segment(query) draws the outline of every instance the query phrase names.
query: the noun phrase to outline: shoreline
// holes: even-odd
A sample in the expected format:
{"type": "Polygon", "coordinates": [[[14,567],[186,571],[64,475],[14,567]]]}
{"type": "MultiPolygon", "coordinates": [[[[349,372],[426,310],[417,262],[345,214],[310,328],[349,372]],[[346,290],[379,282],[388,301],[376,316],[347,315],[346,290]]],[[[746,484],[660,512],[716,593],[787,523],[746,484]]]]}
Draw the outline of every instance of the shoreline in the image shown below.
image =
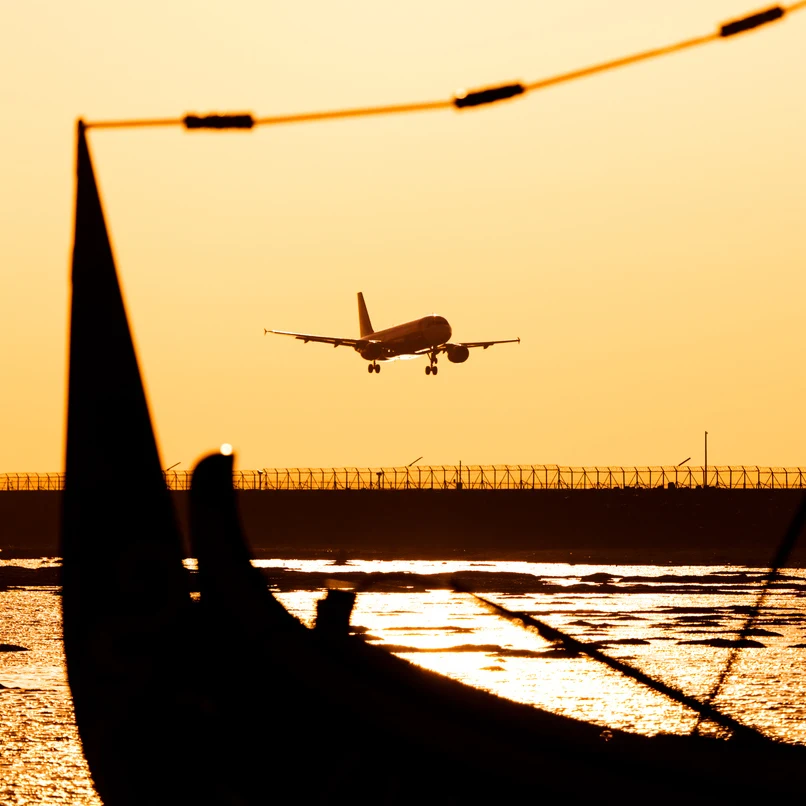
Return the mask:
{"type": "MultiPolygon", "coordinates": [[[[361,561],[355,560],[307,570],[276,565],[258,566],[272,592],[321,591],[336,586],[363,592],[384,593],[410,593],[431,590],[455,590],[454,581],[464,590],[479,593],[504,593],[508,595],[539,594],[564,594],[657,593],[660,585],[667,592],[683,587],[690,593],[723,593],[755,586],[765,581],[767,569],[732,566],[640,566],[648,572],[635,571],[635,565],[621,573],[616,566],[605,572],[599,571],[576,574],[567,564],[558,563],[558,575],[547,573],[544,567],[534,572],[496,568],[494,562],[469,562],[462,568],[442,571],[391,571],[361,568],[361,561]],[[579,581],[574,584],[555,584],[551,580],[575,575],[579,581]]],[[[0,591],[29,588],[51,588],[56,596],[61,594],[61,561],[56,558],[41,558],[49,562],[34,568],[14,564],[14,558],[0,563],[0,591]]],[[[789,588],[801,592],[806,591],[806,579],[802,574],[803,568],[781,569],[776,581],[776,589],[789,588]]],[[[185,569],[189,593],[199,593],[197,569],[185,569]]]]}

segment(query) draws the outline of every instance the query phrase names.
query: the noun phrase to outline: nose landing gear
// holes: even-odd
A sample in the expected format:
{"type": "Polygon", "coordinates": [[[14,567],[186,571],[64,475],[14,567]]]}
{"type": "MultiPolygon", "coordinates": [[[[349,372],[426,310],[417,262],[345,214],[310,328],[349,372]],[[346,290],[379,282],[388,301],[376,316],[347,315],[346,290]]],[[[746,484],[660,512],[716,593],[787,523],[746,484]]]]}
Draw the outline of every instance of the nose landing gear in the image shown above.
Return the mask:
{"type": "Polygon", "coordinates": [[[430,375],[432,374],[436,376],[438,372],[438,367],[436,366],[438,362],[437,354],[433,352],[429,353],[430,365],[425,368],[425,374],[430,375]]]}
{"type": "Polygon", "coordinates": [[[374,372],[379,374],[381,367],[374,360],[372,363],[368,365],[367,370],[370,374],[374,372]]]}

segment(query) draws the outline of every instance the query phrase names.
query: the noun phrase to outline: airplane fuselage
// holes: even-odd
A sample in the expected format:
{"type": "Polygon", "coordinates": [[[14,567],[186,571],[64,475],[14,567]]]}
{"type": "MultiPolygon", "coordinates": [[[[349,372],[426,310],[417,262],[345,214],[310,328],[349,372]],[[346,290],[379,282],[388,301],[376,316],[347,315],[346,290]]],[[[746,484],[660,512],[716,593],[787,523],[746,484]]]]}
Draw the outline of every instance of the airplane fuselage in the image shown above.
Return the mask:
{"type": "Polygon", "coordinates": [[[440,316],[432,315],[368,334],[363,337],[368,343],[366,349],[360,345],[355,348],[367,361],[384,360],[401,355],[413,354],[436,347],[449,341],[452,334],[452,330],[447,320],[440,316]],[[375,344],[383,350],[378,356],[375,344]]]}

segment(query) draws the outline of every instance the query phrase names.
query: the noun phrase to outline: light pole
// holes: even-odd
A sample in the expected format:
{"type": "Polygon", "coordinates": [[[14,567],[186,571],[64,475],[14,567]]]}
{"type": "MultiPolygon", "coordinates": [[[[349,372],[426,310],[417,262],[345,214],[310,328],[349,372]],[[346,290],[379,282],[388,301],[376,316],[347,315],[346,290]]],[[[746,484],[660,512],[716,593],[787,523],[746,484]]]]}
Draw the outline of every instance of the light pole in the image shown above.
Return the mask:
{"type": "MultiPolygon", "coordinates": [[[[170,485],[168,481],[168,473],[174,468],[181,464],[181,461],[179,461],[167,468],[163,472],[164,478],[167,486],[170,488],[170,485]]],[[[176,475],[174,472],[174,486],[176,486],[176,475]]]]}
{"type": "MultiPolygon", "coordinates": [[[[688,457],[674,467],[678,468],[683,466],[690,461],[691,457],[688,457]]],[[[674,486],[676,489],[679,483],[678,473],[676,469],[675,474],[674,486]]],[[[691,478],[689,474],[689,479],[691,478]]],[[[671,484],[668,486],[672,486],[671,484]]]]}
{"type": "Polygon", "coordinates": [[[703,483],[703,488],[707,488],[708,456],[708,433],[706,430],[704,433],[704,460],[703,483]]]}
{"type": "MultiPolygon", "coordinates": [[[[424,457],[422,456],[418,457],[407,465],[407,468],[411,467],[424,457]]],[[[410,475],[407,469],[406,481],[406,488],[408,489],[410,485],[410,475]]]]}

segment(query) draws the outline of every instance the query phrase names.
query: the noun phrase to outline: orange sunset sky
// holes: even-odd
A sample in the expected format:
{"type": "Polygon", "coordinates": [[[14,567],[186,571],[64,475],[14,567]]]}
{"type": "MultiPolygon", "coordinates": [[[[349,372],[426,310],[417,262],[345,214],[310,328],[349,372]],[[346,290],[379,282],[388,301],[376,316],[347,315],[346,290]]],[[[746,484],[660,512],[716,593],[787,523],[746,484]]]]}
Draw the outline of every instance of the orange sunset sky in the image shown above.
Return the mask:
{"type": "MultiPolygon", "coordinates": [[[[687,458],[701,465],[707,429],[710,464],[806,465],[806,328],[806,10],[754,32],[479,109],[273,127],[227,133],[158,129],[90,132],[89,140],[164,463],[189,470],[198,456],[226,441],[235,445],[237,468],[404,465],[421,456],[421,464],[671,465],[687,458]],[[264,327],[349,337],[358,335],[355,293],[363,290],[376,329],[435,312],[449,318],[456,341],[521,337],[521,343],[473,351],[466,365],[441,364],[437,379],[424,375],[425,359],[386,364],[377,376],[354,351],[263,335],[264,327]]],[[[73,221],[75,120],[180,117],[188,112],[248,111],[260,116],[450,98],[457,90],[542,77],[711,32],[722,23],[759,9],[749,0],[482,2],[463,0],[249,2],[40,2],[2,3],[0,198],[4,231],[0,240],[0,473],[63,469],[70,259],[73,221]]]]}

